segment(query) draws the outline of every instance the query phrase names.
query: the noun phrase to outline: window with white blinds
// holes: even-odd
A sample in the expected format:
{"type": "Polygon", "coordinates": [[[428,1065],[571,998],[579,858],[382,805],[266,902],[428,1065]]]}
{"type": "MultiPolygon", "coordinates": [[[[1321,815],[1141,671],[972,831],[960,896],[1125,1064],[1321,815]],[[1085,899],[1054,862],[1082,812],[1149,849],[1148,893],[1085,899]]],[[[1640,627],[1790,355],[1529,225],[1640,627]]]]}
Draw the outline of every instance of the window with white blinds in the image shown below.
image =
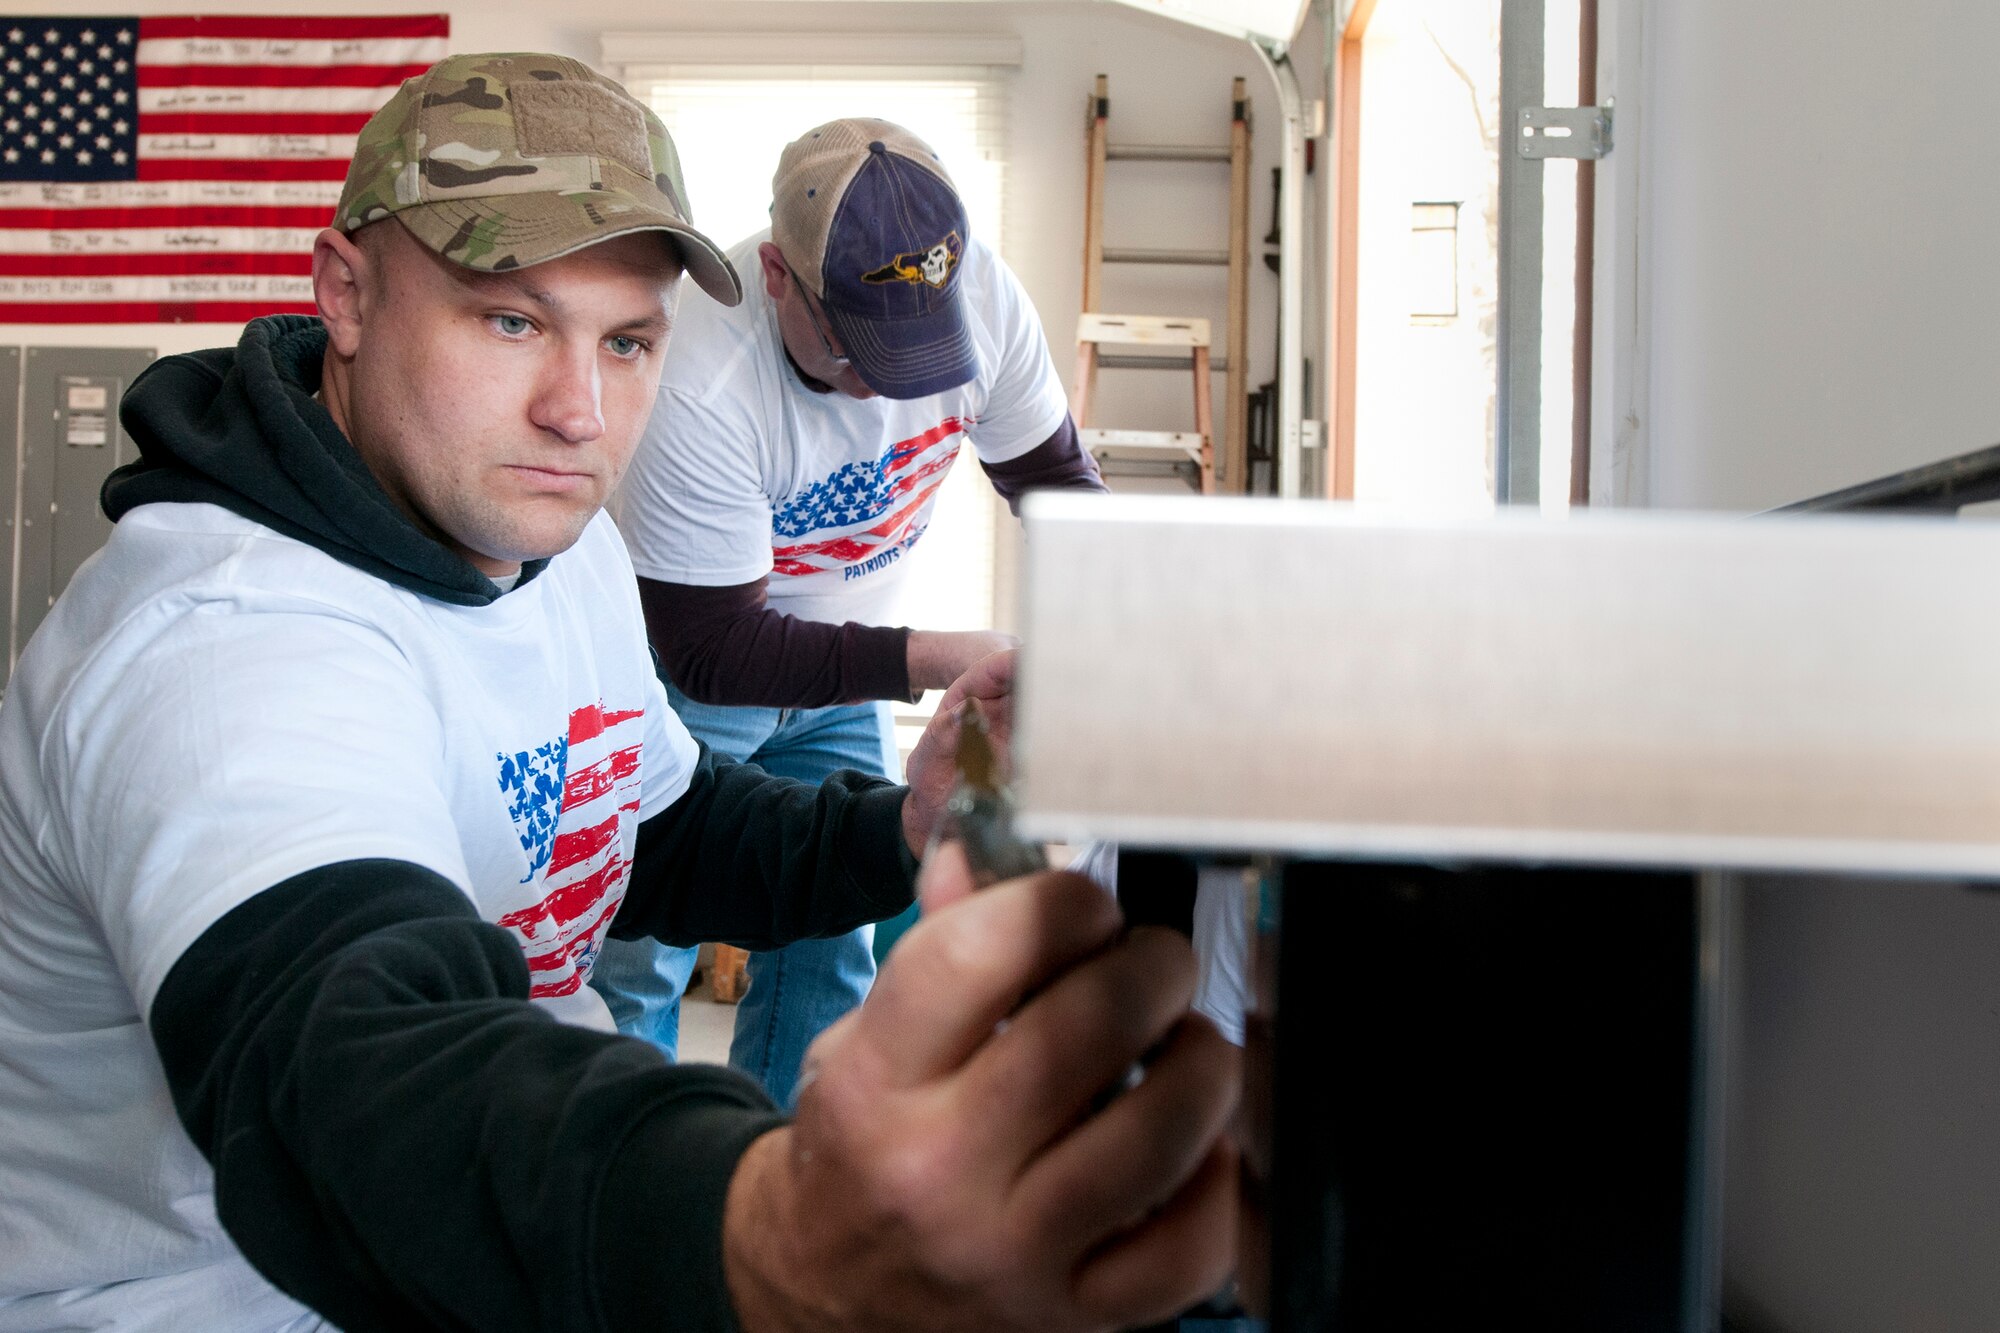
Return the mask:
{"type": "MultiPolygon", "coordinates": [[[[742,65],[626,65],[623,81],[658,113],[677,145],[696,225],[726,248],[768,225],[771,179],[783,147],[812,126],[847,116],[876,116],[910,128],[939,152],[966,206],[970,230],[1001,251],[1005,172],[1004,98],[998,70],[993,67],[742,65]]],[[[923,629],[978,629],[993,625],[996,497],[967,448],[940,490],[933,517],[908,573],[902,621],[923,629]]],[[[899,738],[906,752],[937,696],[916,709],[897,705],[899,738]]]]}
{"type": "Polygon", "coordinates": [[[697,225],[725,246],[767,225],[771,178],[783,147],[807,128],[838,118],[864,115],[888,120],[913,130],[940,154],[965,203],[972,232],[1003,251],[1004,105],[998,80],[984,69],[944,70],[926,66],[900,75],[894,67],[663,67],[627,77],[628,85],[661,116],[678,148],[697,225]]]}

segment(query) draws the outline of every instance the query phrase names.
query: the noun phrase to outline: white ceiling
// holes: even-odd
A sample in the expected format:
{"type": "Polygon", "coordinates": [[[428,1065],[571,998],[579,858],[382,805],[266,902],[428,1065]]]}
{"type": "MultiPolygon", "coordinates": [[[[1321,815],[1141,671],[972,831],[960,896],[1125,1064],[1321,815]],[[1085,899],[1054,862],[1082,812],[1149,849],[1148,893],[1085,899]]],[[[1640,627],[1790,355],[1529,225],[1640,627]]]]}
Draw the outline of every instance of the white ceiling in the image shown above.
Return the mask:
{"type": "MultiPolygon", "coordinates": [[[[1114,3],[1159,14],[1163,17],[1238,38],[1259,39],[1282,48],[1291,43],[1314,0],[1028,0],[1033,3],[1114,3]]],[[[958,3],[990,2],[995,0],[945,0],[958,3]]],[[[838,4],[845,0],[828,0],[838,4]]]]}

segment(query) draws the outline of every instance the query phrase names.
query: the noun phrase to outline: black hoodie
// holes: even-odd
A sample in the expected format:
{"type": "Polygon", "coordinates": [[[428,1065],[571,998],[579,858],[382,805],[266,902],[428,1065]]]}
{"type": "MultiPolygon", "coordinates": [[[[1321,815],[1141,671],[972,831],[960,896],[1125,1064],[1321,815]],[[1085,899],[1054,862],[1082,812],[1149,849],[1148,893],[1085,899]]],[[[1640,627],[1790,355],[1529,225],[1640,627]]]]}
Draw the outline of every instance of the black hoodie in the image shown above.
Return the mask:
{"type": "MultiPolygon", "coordinates": [[[[381,487],[331,417],[315,399],[327,337],[321,320],[300,316],[273,316],[249,322],[238,345],[162,359],[137,378],[121,404],[121,421],[139,447],[140,458],[107,477],[100,499],[113,523],[134,507],[151,502],[196,501],[214,503],[331,554],[345,563],[424,596],[459,605],[483,605],[500,596],[500,589],[474,566],[414,526],[381,487]]],[[[546,562],[523,567],[524,582],[546,562]]]]}
{"type": "MultiPolygon", "coordinates": [[[[667,1065],[651,1046],[557,1023],[529,1000],[529,970],[514,935],[484,920],[451,882],[411,863],[375,860],[330,864],[271,886],[218,920],[179,959],[158,992],[148,1020],[182,1124],[214,1167],[217,1212],[232,1238],[265,1277],[351,1333],[366,1329],[733,1329],[721,1263],[721,1219],[729,1179],[744,1148],[782,1120],[752,1083],[725,1069],[667,1065]]],[[[385,494],[314,398],[326,336],[317,321],[280,316],[249,323],[238,347],[163,359],[132,385],[120,414],[142,457],[107,480],[102,503],[113,520],[143,503],[202,501],[224,506],[397,585],[440,600],[478,606],[502,594],[488,578],[416,527],[385,494]]],[[[914,865],[901,832],[902,788],[846,772],[815,788],[716,759],[703,747],[687,795],[640,826],[628,891],[611,933],[685,944],[715,938],[761,949],[891,916],[910,902],[914,865]]]]}

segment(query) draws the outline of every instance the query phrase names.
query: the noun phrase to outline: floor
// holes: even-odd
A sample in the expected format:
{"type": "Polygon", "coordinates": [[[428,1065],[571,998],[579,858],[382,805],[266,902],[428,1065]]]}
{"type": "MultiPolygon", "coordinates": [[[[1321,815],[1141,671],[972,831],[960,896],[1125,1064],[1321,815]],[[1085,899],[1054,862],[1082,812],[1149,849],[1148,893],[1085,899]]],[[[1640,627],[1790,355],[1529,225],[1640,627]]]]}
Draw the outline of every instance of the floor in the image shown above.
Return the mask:
{"type": "Polygon", "coordinates": [[[716,1003],[708,997],[705,988],[697,987],[683,997],[680,1020],[679,1057],[682,1062],[723,1064],[727,1062],[736,1011],[736,1006],[716,1003]]]}

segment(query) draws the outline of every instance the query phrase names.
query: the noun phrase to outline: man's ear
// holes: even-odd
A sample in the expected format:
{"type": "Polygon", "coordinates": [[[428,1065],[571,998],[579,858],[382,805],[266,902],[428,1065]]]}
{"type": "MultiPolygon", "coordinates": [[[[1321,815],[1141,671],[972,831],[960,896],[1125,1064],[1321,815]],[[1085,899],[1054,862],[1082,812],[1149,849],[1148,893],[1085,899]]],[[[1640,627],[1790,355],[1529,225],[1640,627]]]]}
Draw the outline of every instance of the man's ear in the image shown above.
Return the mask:
{"type": "Polygon", "coordinates": [[[788,292],[790,270],[779,249],[774,243],[767,241],[759,244],[758,253],[767,295],[774,301],[783,300],[788,292]]]}
{"type": "Polygon", "coordinates": [[[313,253],[313,288],[320,315],[328,331],[329,349],[346,359],[356,356],[372,274],[373,257],[338,229],[326,228],[315,237],[313,253]]]}

